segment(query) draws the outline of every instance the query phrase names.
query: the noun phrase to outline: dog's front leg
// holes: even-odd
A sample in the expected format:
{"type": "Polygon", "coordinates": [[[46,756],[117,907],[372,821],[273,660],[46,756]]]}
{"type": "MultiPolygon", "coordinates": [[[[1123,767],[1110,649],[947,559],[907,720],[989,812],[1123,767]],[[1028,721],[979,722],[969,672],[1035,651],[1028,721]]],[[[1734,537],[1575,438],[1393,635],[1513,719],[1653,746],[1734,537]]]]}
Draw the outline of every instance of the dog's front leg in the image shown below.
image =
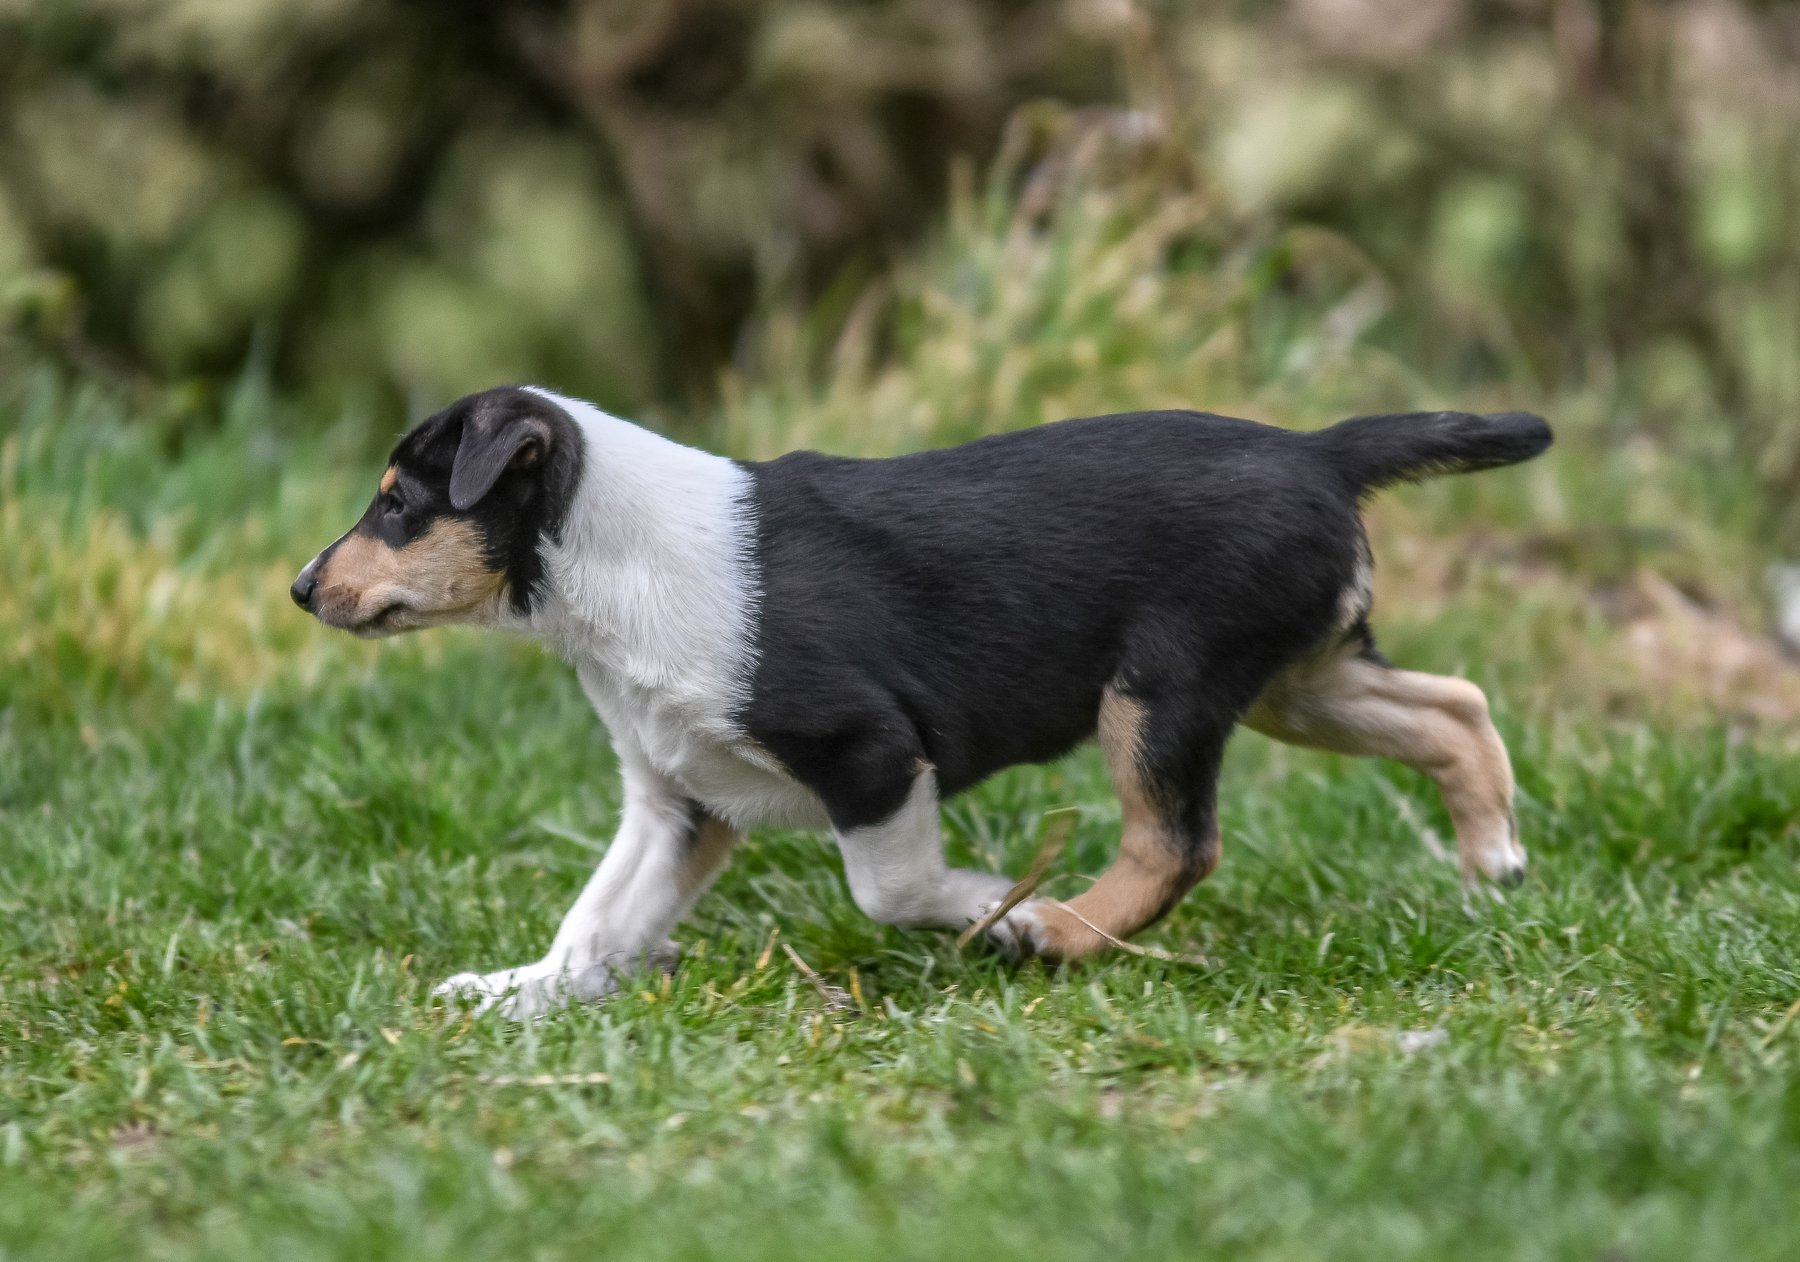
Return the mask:
{"type": "Polygon", "coordinates": [[[647,964],[671,964],[676,950],[668,936],[720,869],[742,834],[709,814],[653,769],[633,750],[619,750],[625,793],[620,825],[612,845],[565,916],[545,957],[535,963],[485,974],[461,973],[440,984],[435,994],[473,998],[482,1010],[496,1008],[514,1019],[524,1019],[572,1001],[601,999],[616,989],[616,975],[647,964]]]}
{"type": "Polygon", "coordinates": [[[854,902],[870,917],[882,923],[905,927],[961,928],[977,920],[1010,890],[1012,882],[1002,875],[948,867],[943,856],[935,775],[930,769],[916,772],[904,789],[896,784],[894,796],[905,793],[885,817],[852,827],[834,827],[854,902]]]}

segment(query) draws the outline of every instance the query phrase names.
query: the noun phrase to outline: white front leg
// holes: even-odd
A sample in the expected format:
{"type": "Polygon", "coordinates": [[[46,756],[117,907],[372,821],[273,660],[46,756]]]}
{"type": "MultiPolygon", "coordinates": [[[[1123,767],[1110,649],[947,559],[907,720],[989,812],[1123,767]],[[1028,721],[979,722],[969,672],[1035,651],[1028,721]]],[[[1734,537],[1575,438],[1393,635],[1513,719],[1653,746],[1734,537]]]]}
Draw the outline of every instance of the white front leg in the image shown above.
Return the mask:
{"type": "Polygon", "coordinates": [[[716,875],[742,834],[707,813],[629,748],[619,748],[625,802],[615,839],[562,922],[546,955],[535,963],[485,974],[461,973],[440,984],[434,994],[474,998],[482,1011],[495,1006],[511,1018],[524,1019],[574,1000],[598,1000],[616,989],[616,974],[650,964],[670,964],[676,951],[668,936],[716,875]]]}
{"type": "Polygon", "coordinates": [[[904,927],[960,928],[976,921],[1011,889],[1012,881],[1002,875],[948,867],[943,857],[935,774],[927,769],[916,776],[904,801],[890,817],[875,824],[836,833],[853,899],[866,914],[879,922],[904,927]]]}

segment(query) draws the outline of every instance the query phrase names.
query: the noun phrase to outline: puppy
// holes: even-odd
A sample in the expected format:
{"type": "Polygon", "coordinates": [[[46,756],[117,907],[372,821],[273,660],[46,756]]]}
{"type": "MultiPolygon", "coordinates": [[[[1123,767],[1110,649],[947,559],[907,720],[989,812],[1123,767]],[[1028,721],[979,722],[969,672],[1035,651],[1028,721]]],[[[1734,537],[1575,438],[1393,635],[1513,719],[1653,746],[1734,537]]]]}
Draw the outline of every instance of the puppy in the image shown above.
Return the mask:
{"type": "Polygon", "coordinates": [[[1552,433],[1539,416],[1437,412],[1361,417],[1309,434],[1203,413],[1170,410],[1071,420],[893,459],[855,460],[799,451],[766,463],[738,462],[685,447],[548,390],[504,387],[464,397],[402,439],[362,520],[305,566],[291,596],[323,622],[368,638],[457,621],[532,633],[568,660],[613,738],[624,782],[618,835],[538,963],[449,979],[439,989],[521,1017],[610,992],[618,972],[673,958],[669,935],[753,824],[831,830],[856,904],[877,921],[907,927],[967,927],[1009,891],[1006,876],[947,867],[940,849],[938,803],[1011,765],[1052,760],[1097,735],[1123,808],[1119,856],[1093,886],[1068,902],[1028,899],[989,930],[1002,949],[1071,961],[1131,936],[1166,913],[1220,861],[1215,795],[1222,751],[1239,722],[1288,743],[1399,760],[1435,779],[1455,825],[1464,879],[1518,880],[1527,861],[1514,823],[1510,761],[1476,685],[1394,668],[1376,652],[1368,624],[1372,575],[1358,503],[1391,482],[1510,465],[1545,451],[1552,433]]]}

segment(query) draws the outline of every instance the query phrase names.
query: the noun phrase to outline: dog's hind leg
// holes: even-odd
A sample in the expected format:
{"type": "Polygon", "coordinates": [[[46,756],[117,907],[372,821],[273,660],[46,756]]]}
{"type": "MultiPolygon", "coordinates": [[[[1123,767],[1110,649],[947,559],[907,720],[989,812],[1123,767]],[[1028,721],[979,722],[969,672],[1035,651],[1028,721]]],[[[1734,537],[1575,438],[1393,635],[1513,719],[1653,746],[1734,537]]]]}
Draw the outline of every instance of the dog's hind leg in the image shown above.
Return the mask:
{"type": "Polygon", "coordinates": [[[1465,883],[1484,877],[1503,883],[1516,882],[1524,873],[1527,855],[1519,842],[1513,808],[1514,779],[1506,748],[1491,721],[1484,692],[1466,680],[1397,669],[1354,640],[1333,652],[1316,656],[1281,673],[1244,719],[1251,728],[1282,741],[1345,754],[1391,758],[1425,773],[1437,783],[1456,830],[1460,863],[1465,883]]]}
{"type": "Polygon", "coordinates": [[[1219,765],[1236,715],[1211,713],[1188,698],[1142,699],[1111,687],[1103,695],[1097,733],[1122,809],[1122,835],[1117,858],[1091,887],[1062,905],[1046,899],[1029,899],[1010,917],[1023,922],[1024,932],[1013,935],[1003,929],[996,939],[1056,960],[1073,960],[1124,940],[1161,918],[1217,866],[1222,851],[1215,804],[1219,765]]]}
{"type": "Polygon", "coordinates": [[[573,1000],[598,1000],[615,990],[617,973],[650,964],[666,964],[674,955],[668,936],[720,870],[742,834],[704,811],[629,750],[620,748],[625,800],[617,836],[564,919],[546,956],[530,965],[483,974],[461,973],[437,987],[437,994],[474,998],[482,1009],[494,1007],[521,1020],[573,1000]]]}

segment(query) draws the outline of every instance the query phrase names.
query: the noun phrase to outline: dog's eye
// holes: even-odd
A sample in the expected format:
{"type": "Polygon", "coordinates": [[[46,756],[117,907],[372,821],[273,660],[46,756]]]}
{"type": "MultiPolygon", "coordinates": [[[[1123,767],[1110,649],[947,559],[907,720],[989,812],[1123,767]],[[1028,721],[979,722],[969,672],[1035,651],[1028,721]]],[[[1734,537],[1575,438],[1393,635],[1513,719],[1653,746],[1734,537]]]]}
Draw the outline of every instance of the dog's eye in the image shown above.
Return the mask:
{"type": "Polygon", "coordinates": [[[383,507],[386,514],[390,516],[401,516],[405,510],[405,504],[398,492],[393,489],[385,493],[383,507]]]}

